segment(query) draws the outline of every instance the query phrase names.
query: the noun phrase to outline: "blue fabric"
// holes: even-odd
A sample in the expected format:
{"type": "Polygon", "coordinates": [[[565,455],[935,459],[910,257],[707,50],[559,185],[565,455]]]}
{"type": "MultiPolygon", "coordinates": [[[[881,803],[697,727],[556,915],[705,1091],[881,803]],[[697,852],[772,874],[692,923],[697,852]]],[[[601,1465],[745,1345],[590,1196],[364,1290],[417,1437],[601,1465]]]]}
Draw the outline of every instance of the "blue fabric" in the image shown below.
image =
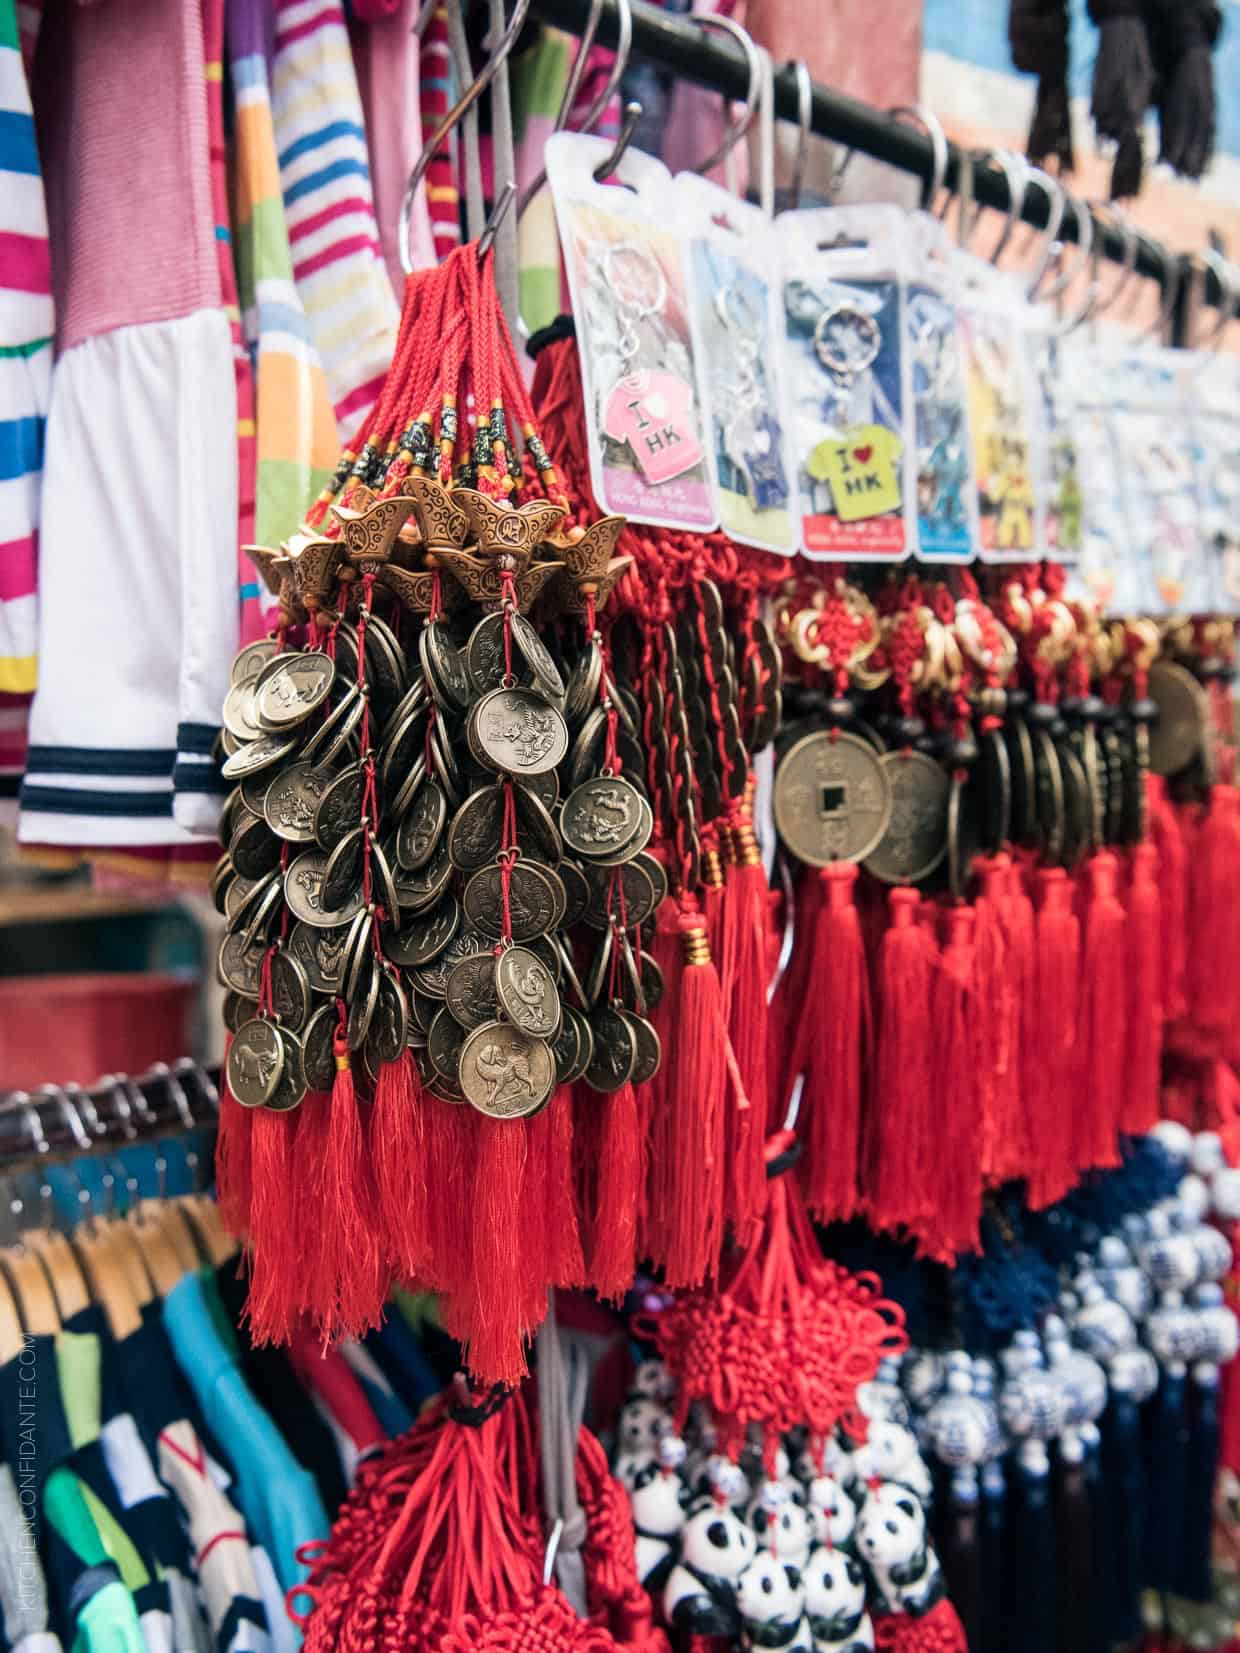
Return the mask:
{"type": "Polygon", "coordinates": [[[210,1428],[227,1458],[235,1476],[234,1495],[250,1530],[269,1555],[282,1589],[303,1582],[307,1571],[295,1558],[300,1545],[326,1538],[331,1528],[312,1477],[297,1464],[267,1412],[260,1406],[241,1373],[237,1345],[226,1337],[224,1315],[212,1302],[213,1284],[208,1276],[189,1274],[165,1298],[164,1319],[180,1367],[191,1385],[210,1428]]]}
{"type": "Polygon", "coordinates": [[[399,1313],[389,1308],[383,1325],[366,1335],[363,1342],[385,1373],[397,1393],[414,1413],[418,1412],[427,1400],[440,1392],[443,1386],[412,1331],[399,1313]]]}

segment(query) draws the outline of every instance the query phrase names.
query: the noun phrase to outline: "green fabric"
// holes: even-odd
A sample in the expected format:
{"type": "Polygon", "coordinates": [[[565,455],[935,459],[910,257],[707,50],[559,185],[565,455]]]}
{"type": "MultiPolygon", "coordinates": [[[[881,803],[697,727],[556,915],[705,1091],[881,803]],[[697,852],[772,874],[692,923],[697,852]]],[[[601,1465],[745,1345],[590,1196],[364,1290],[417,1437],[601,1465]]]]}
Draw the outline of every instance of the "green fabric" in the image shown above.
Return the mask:
{"type": "Polygon", "coordinates": [[[19,49],[19,37],[14,0],[0,0],[0,47],[7,47],[15,50],[19,49]]]}
{"type": "Polygon", "coordinates": [[[73,1645],[74,1653],[147,1653],[138,1616],[132,1598],[122,1584],[112,1583],[95,1592],[78,1615],[78,1633],[73,1645]]]}
{"type": "Polygon", "coordinates": [[[512,60],[509,71],[512,94],[515,138],[519,143],[529,117],[543,115],[554,119],[563,97],[577,42],[563,32],[544,25],[538,43],[512,60]]]}
{"type": "Polygon", "coordinates": [[[442,1329],[442,1318],[440,1300],[436,1294],[428,1292],[414,1293],[399,1288],[393,1294],[392,1301],[413,1332],[419,1333],[426,1324],[442,1329]]]}
{"type": "Polygon", "coordinates": [[[62,1331],[56,1338],[55,1348],[61,1397],[72,1442],[75,1450],[97,1439],[101,1423],[101,1350],[97,1335],[62,1331]]]}
{"type": "MultiPolygon", "coordinates": [[[[53,341],[50,336],[15,345],[0,345],[0,359],[30,358],[43,350],[51,347],[53,341]]],[[[0,0],[1,6],[4,0],[0,0]]]]}
{"type": "Polygon", "coordinates": [[[264,460],[264,491],[259,503],[256,537],[259,544],[276,544],[290,532],[289,525],[298,522],[307,508],[307,502],[317,496],[332,474],[329,469],[312,466],[308,472],[300,463],[269,458],[264,460]]]}
{"type": "Polygon", "coordinates": [[[105,1563],[109,1558],[84,1497],[82,1484],[71,1470],[61,1466],[50,1471],[45,1487],[43,1502],[45,1517],[66,1544],[81,1561],[84,1568],[105,1563]]]}
{"type": "Polygon", "coordinates": [[[151,1582],[151,1576],[134,1544],[107,1508],[87,1485],[80,1484],[81,1495],[88,1511],[95,1524],[100,1539],[108,1555],[116,1565],[127,1589],[134,1594],[151,1582]]]}

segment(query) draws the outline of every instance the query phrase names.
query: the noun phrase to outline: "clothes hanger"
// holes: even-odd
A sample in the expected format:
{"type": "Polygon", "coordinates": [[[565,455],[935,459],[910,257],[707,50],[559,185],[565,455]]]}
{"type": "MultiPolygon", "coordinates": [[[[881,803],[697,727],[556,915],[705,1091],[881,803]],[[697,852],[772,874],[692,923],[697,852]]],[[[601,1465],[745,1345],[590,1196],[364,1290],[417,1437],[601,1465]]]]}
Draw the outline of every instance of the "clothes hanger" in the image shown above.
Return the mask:
{"type": "MultiPolygon", "coordinates": [[[[9,1206],[19,1229],[16,1243],[0,1255],[0,1266],[17,1302],[25,1332],[32,1335],[56,1335],[60,1329],[60,1319],[50,1278],[37,1252],[26,1246],[21,1232],[20,1217],[25,1204],[15,1192],[9,1206]]],[[[49,1151],[37,1109],[20,1099],[26,1093],[19,1093],[16,1103],[30,1134],[32,1150],[36,1157],[49,1151]]]]}
{"type": "MultiPolygon", "coordinates": [[[[89,1290],[78,1261],[65,1235],[53,1226],[50,1185],[45,1180],[41,1185],[42,1209],[40,1224],[22,1234],[24,1243],[39,1256],[50,1279],[61,1321],[70,1319],[90,1304],[89,1290]]],[[[86,1153],[94,1146],[80,1116],[63,1090],[53,1085],[44,1085],[39,1093],[55,1100],[78,1146],[86,1153]]]]}
{"type": "MultiPolygon", "coordinates": [[[[446,114],[421,151],[407,182],[398,222],[398,245],[401,266],[406,275],[413,273],[410,233],[412,210],[417,191],[435,155],[443,142],[479,98],[510,53],[520,33],[529,9],[530,0],[516,0],[512,16],[500,39],[496,42],[485,65],[455,104],[446,114]]],[[[503,211],[506,211],[513,195],[505,190],[503,211]]],[[[497,213],[493,207],[492,220],[486,228],[498,227],[497,213]]]]}
{"type": "MultiPolygon", "coordinates": [[[[197,1153],[191,1147],[185,1156],[192,1180],[191,1191],[167,1202],[194,1254],[187,1267],[194,1268],[203,1262],[217,1268],[236,1254],[239,1243],[224,1230],[217,1205],[203,1190],[199,1181],[199,1161],[197,1153]]],[[[173,1070],[162,1064],[154,1064],[151,1073],[163,1079],[181,1125],[188,1135],[199,1127],[180,1075],[187,1069],[173,1070]]],[[[193,1073],[197,1085],[214,1101],[214,1088],[208,1076],[193,1063],[187,1070],[193,1073]]]]}
{"type": "Polygon", "coordinates": [[[154,1301],[156,1294],[148,1266],[131,1228],[116,1207],[116,1189],[118,1178],[127,1189],[126,1212],[134,1205],[138,1187],[137,1180],[129,1174],[121,1160],[115,1159],[107,1162],[104,1180],[108,1195],[108,1204],[104,1214],[94,1217],[98,1226],[107,1227],[114,1237],[115,1254],[124,1270],[135,1301],[140,1308],[154,1301]]]}
{"type": "MultiPolygon", "coordinates": [[[[140,1303],[133,1281],[133,1260],[125,1251],[119,1223],[110,1219],[100,1219],[94,1211],[92,1195],[83,1188],[88,1209],[86,1217],[69,1239],[90,1287],[92,1298],[104,1311],[113,1335],[119,1339],[137,1330],[141,1323],[140,1303]]],[[[120,1080],[108,1081],[116,1088],[112,1104],[128,1140],[136,1138],[129,1098],[119,1090],[120,1080]]]]}

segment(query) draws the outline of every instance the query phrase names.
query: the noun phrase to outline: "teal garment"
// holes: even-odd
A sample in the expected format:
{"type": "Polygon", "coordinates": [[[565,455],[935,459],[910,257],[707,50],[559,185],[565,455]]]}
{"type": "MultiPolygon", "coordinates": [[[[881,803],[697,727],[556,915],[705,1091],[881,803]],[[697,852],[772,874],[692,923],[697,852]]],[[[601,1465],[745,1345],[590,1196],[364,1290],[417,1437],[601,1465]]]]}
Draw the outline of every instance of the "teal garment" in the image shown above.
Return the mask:
{"type": "Polygon", "coordinates": [[[331,1528],[312,1476],[297,1463],[272,1420],[255,1397],[241,1372],[239,1349],[209,1271],[185,1276],[164,1300],[164,1320],[177,1360],[197,1399],[203,1415],[236,1477],[232,1493],[252,1533],[268,1554],[284,1591],[304,1581],[308,1570],[295,1559],[299,1546],[327,1538],[331,1528]]]}

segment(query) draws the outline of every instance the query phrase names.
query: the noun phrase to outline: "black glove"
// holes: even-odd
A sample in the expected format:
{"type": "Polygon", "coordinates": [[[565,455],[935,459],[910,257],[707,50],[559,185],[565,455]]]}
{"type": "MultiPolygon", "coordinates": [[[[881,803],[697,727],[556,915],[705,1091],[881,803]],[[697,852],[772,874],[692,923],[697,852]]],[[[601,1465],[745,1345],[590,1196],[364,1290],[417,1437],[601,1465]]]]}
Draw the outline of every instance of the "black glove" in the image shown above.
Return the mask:
{"type": "Polygon", "coordinates": [[[1099,29],[1099,42],[1092,87],[1091,112],[1099,136],[1116,141],[1117,151],[1112,173],[1111,198],[1134,196],[1140,189],[1142,170],[1141,125],[1153,93],[1154,71],[1142,0],[1089,0],[1089,14],[1099,29]]]}
{"type": "Polygon", "coordinates": [[[1221,28],[1221,10],[1214,0],[1146,0],[1148,33],[1155,71],[1154,98],[1158,108],[1160,125],[1160,157],[1179,175],[1194,179],[1201,177],[1213,154],[1216,132],[1216,101],[1211,54],[1221,28]]]}
{"type": "Polygon", "coordinates": [[[1027,145],[1028,156],[1036,162],[1054,155],[1061,170],[1072,171],[1073,161],[1067,80],[1069,58],[1067,0],[1011,0],[1009,15],[1009,36],[1014,66],[1021,71],[1036,74],[1039,78],[1034,114],[1027,145]]]}

